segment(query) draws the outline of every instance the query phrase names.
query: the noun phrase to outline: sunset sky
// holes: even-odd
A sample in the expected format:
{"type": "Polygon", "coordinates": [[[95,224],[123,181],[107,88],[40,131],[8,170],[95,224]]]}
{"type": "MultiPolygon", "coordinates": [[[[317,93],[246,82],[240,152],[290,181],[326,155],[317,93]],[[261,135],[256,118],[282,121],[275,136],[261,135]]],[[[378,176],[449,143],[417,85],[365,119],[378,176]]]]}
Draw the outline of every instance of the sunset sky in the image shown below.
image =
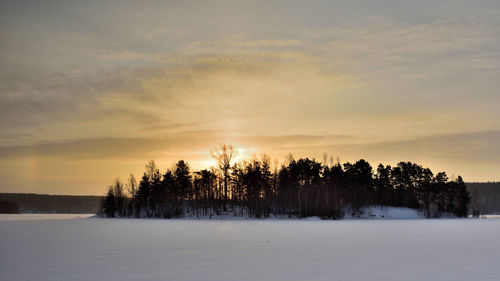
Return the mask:
{"type": "Polygon", "coordinates": [[[290,151],[296,158],[306,156],[322,160],[324,152],[343,162],[365,158],[375,167],[378,163],[395,164],[400,161],[413,161],[450,175],[462,175],[465,181],[500,181],[500,1],[418,1],[0,1],[0,192],[29,192],[59,194],[102,194],[115,177],[126,179],[131,172],[140,177],[146,162],[153,157],[163,171],[184,158],[195,170],[211,165],[210,149],[221,143],[234,144],[243,159],[265,153],[282,162],[290,151]]]}

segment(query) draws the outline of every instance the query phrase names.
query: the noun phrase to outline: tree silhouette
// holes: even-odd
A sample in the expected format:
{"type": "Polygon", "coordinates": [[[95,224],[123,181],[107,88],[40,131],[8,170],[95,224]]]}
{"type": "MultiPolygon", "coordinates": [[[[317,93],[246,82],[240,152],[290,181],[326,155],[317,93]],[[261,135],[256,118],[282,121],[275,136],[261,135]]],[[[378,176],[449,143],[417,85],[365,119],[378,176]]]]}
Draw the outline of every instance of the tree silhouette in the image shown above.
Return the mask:
{"type": "Polygon", "coordinates": [[[228,190],[229,170],[231,167],[231,162],[236,155],[236,151],[232,145],[221,144],[217,147],[211,151],[212,157],[217,161],[219,169],[222,171],[224,182],[224,202],[223,207],[225,212],[227,210],[226,207],[228,199],[228,190]]]}
{"type": "Polygon", "coordinates": [[[395,167],[378,165],[375,173],[370,163],[362,159],[352,163],[335,163],[325,155],[322,164],[314,159],[302,158],[295,160],[291,153],[286,164],[272,168],[270,158],[264,154],[259,160],[255,157],[250,160],[233,163],[236,152],[232,146],[222,145],[212,151],[212,155],[218,162],[218,169],[196,171],[192,172],[187,162],[181,160],[177,162],[174,169],[161,174],[154,161],[150,160],[146,165],[144,174],[138,184],[132,174],[128,181],[128,198],[124,191],[124,186],[118,179],[113,182],[101,203],[100,213],[106,217],[124,216],[172,218],[185,216],[208,217],[227,213],[229,205],[233,215],[269,218],[273,216],[301,217],[316,216],[323,218],[336,219],[340,218],[347,212],[354,216],[361,216],[366,207],[373,205],[406,207],[420,210],[429,218],[452,214],[462,217],[467,216],[470,197],[462,178],[458,177],[456,181],[450,181],[444,172],[433,174],[431,170],[410,162],[400,162],[395,167]]]}
{"type": "Polygon", "coordinates": [[[101,205],[101,214],[103,214],[107,217],[115,217],[116,213],[116,205],[114,193],[112,187],[109,187],[107,194],[105,198],[103,198],[101,205]]]}

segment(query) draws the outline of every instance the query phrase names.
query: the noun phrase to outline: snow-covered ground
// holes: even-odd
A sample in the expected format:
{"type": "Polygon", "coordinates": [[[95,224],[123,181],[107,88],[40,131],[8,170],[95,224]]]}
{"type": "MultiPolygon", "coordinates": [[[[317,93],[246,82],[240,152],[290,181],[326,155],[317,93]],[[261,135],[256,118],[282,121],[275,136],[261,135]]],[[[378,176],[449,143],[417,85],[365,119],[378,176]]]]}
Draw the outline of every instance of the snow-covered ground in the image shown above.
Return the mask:
{"type": "Polygon", "coordinates": [[[360,216],[352,214],[349,210],[345,210],[345,215],[344,219],[421,219],[425,218],[424,214],[415,209],[400,207],[375,206],[370,207],[362,209],[362,213],[360,216]]]}
{"type": "Polygon", "coordinates": [[[309,220],[188,220],[81,218],[81,215],[55,218],[34,215],[30,218],[22,215],[17,219],[0,215],[0,280],[190,280],[376,280],[500,280],[500,219],[380,220],[351,220],[331,221],[309,220]]]}
{"type": "Polygon", "coordinates": [[[96,215],[92,214],[38,214],[28,213],[24,213],[22,214],[0,214],[0,223],[1,221],[10,220],[38,220],[59,219],[82,218],[88,218],[96,215]]]}

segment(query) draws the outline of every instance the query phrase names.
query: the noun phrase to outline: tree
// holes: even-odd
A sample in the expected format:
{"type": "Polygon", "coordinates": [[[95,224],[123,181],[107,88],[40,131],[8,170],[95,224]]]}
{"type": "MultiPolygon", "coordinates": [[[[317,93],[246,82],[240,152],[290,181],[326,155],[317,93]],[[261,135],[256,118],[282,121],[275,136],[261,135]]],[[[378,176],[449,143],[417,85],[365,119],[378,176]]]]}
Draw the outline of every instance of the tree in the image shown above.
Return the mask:
{"type": "Polygon", "coordinates": [[[167,170],[164,174],[160,186],[161,186],[161,190],[159,194],[160,198],[161,210],[161,215],[165,218],[170,218],[176,214],[178,209],[178,199],[177,201],[178,194],[178,190],[176,182],[174,175],[171,170],[167,170]]]}
{"type": "Polygon", "coordinates": [[[158,217],[171,218],[186,215],[200,215],[200,210],[206,215],[220,214],[221,209],[226,211],[228,199],[234,215],[261,217],[284,215],[302,217],[315,216],[332,219],[341,218],[345,210],[350,209],[354,215],[361,215],[364,207],[374,204],[389,206],[401,206],[423,210],[428,217],[438,217],[444,214],[454,214],[461,217],[467,216],[470,197],[462,178],[458,177],[456,181],[450,181],[444,172],[433,175],[431,170],[410,162],[400,162],[396,167],[378,165],[375,175],[370,164],[362,159],[354,163],[336,164],[325,155],[322,164],[314,159],[302,158],[295,160],[291,154],[278,171],[278,164],[271,168],[270,156],[264,155],[259,159],[255,157],[250,160],[233,163],[235,152],[232,146],[222,145],[211,153],[218,162],[218,169],[196,171],[192,172],[187,162],[179,160],[173,169],[161,174],[154,161],[150,160],[145,166],[145,171],[139,183],[130,175],[127,186],[131,199],[125,196],[123,184],[116,178],[101,202],[101,215],[111,217],[117,216],[158,217]]]}
{"type": "Polygon", "coordinates": [[[135,201],[137,195],[137,191],[138,185],[135,177],[131,172],[130,174],[127,185],[127,191],[130,197],[128,201],[128,205],[126,209],[127,211],[127,215],[132,215],[134,211],[134,207],[135,201]]]}
{"type": "Polygon", "coordinates": [[[137,189],[137,181],[135,177],[132,173],[130,173],[127,185],[127,191],[131,198],[135,196],[137,189]]]}
{"type": "Polygon", "coordinates": [[[125,197],[123,185],[119,179],[120,178],[116,178],[114,183],[113,186],[113,192],[116,204],[116,210],[118,214],[121,218],[125,216],[125,197]]]}
{"type": "Polygon", "coordinates": [[[110,186],[106,195],[101,202],[101,209],[100,213],[105,216],[108,217],[115,217],[116,211],[116,203],[112,185],[110,186]]]}
{"type": "Polygon", "coordinates": [[[228,199],[228,190],[229,170],[231,167],[231,163],[233,159],[236,155],[236,151],[232,145],[221,144],[217,147],[211,151],[212,156],[218,163],[218,168],[222,171],[224,182],[224,203],[223,207],[225,212],[227,210],[226,207],[228,199]]]}
{"type": "MultiPolygon", "coordinates": [[[[339,195],[339,191],[342,180],[343,180],[344,172],[341,165],[338,163],[331,166],[324,165],[323,170],[323,179],[325,187],[326,210],[324,216],[327,218],[339,218],[343,216],[343,212],[341,206],[341,196],[339,195]]],[[[329,162],[333,164],[333,161],[329,162]]]]}
{"type": "Polygon", "coordinates": [[[348,163],[344,164],[344,188],[345,196],[350,204],[354,215],[358,216],[361,215],[361,209],[365,206],[371,204],[374,192],[374,189],[371,164],[362,159],[353,164],[348,163]]]}
{"type": "Polygon", "coordinates": [[[16,203],[5,200],[0,200],[0,214],[16,214],[20,213],[20,211],[19,207],[16,203]]]}
{"type": "Polygon", "coordinates": [[[138,186],[137,195],[135,199],[136,212],[136,217],[138,217],[142,216],[142,211],[145,210],[147,215],[149,216],[149,204],[151,192],[151,185],[152,185],[148,176],[146,172],[145,172],[138,186]]]}
{"type": "Polygon", "coordinates": [[[386,166],[379,164],[377,168],[377,173],[375,178],[376,196],[376,203],[380,205],[391,205],[391,201],[389,195],[390,197],[392,187],[391,182],[391,166],[388,165],[386,166]]]}
{"type": "Polygon", "coordinates": [[[288,166],[291,185],[293,186],[296,191],[298,204],[299,216],[306,217],[310,215],[311,207],[311,199],[317,197],[313,196],[310,196],[310,193],[316,191],[321,182],[321,178],[320,173],[322,169],[322,164],[312,159],[306,158],[302,158],[296,161],[292,160],[288,166]]]}
{"type": "Polygon", "coordinates": [[[471,200],[471,198],[466,186],[461,176],[459,176],[454,184],[455,188],[455,192],[454,196],[455,200],[454,207],[454,212],[457,216],[462,217],[467,217],[468,215],[468,206],[471,200]]]}
{"type": "Polygon", "coordinates": [[[216,180],[216,176],[211,170],[203,169],[205,170],[198,171],[194,173],[195,177],[193,181],[193,187],[195,195],[195,199],[201,202],[203,209],[203,215],[207,215],[207,210],[215,208],[215,204],[213,204],[214,198],[215,186],[216,180]]]}
{"type": "Polygon", "coordinates": [[[190,172],[190,168],[186,162],[182,160],[177,162],[176,167],[175,174],[174,172],[176,186],[181,203],[180,206],[184,208],[183,204],[184,200],[191,198],[192,192],[192,180],[190,172]]]}

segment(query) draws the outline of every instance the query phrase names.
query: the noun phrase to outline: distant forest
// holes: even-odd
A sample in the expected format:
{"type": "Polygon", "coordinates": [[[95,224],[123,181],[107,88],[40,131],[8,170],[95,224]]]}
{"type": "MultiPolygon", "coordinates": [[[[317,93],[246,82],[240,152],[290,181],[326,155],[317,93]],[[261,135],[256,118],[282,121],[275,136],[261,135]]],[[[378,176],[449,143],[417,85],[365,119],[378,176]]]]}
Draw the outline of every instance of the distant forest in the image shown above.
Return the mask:
{"type": "Polygon", "coordinates": [[[477,214],[500,214],[500,182],[488,182],[486,183],[467,183],[467,187],[471,195],[472,199],[470,206],[477,214]]]}
{"type": "Polygon", "coordinates": [[[16,214],[20,213],[20,210],[18,205],[12,202],[4,200],[0,200],[0,214],[16,214]]]}
{"type": "Polygon", "coordinates": [[[82,196],[60,195],[50,195],[23,193],[0,193],[0,201],[4,202],[1,206],[10,206],[9,208],[5,207],[6,211],[2,211],[4,208],[0,209],[0,213],[6,213],[10,210],[17,210],[17,212],[26,213],[85,213],[89,214],[98,212],[102,196],[82,196]]]}
{"type": "Polygon", "coordinates": [[[401,162],[394,167],[380,164],[375,169],[365,160],[341,164],[325,157],[321,163],[314,159],[304,158],[296,160],[290,155],[286,164],[272,167],[270,158],[266,155],[246,161],[234,162],[236,150],[231,145],[221,145],[212,151],[212,156],[217,162],[217,167],[192,172],[187,162],[181,160],[177,162],[175,168],[161,173],[153,160],[146,164],[146,170],[138,183],[133,174],[124,184],[118,179],[110,186],[106,196],[102,199],[100,213],[107,217],[157,217],[161,218],[192,217],[211,217],[220,215],[248,216],[258,218],[281,217],[305,217],[316,216],[326,219],[341,219],[347,211],[351,215],[360,216],[363,212],[363,208],[371,205],[407,207],[421,210],[429,219],[446,215],[467,216],[470,197],[465,184],[460,176],[453,180],[449,179],[445,172],[434,173],[429,169],[410,162],[401,162]]]}

